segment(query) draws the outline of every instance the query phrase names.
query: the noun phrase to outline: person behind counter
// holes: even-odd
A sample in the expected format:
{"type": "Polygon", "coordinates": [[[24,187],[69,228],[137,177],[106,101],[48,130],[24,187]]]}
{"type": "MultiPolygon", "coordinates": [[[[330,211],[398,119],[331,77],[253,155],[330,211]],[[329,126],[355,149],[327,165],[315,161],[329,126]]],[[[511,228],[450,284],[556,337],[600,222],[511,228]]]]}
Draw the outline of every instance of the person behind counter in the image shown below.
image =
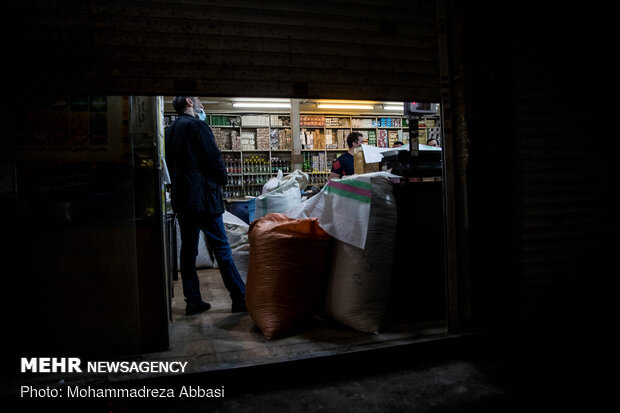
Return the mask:
{"type": "Polygon", "coordinates": [[[392,147],[395,148],[401,147],[405,145],[404,144],[402,141],[397,141],[393,143],[392,147]]]}
{"type": "Polygon", "coordinates": [[[361,147],[363,141],[361,132],[351,132],[346,139],[349,150],[334,161],[331,170],[329,179],[338,179],[343,176],[354,175],[354,152],[356,147],[361,147]]]}
{"type": "Polygon", "coordinates": [[[439,147],[439,142],[436,138],[432,138],[427,141],[427,145],[430,146],[435,147],[439,147]]]}
{"type": "Polygon", "coordinates": [[[196,267],[200,230],[204,233],[208,243],[212,248],[225,286],[229,292],[232,300],[232,312],[247,312],[245,301],[245,285],[235,265],[223,221],[224,206],[221,187],[227,184],[228,178],[226,169],[210,128],[205,121],[200,120],[203,107],[198,97],[186,96],[175,96],[172,103],[179,117],[166,131],[165,142],[166,161],[170,172],[172,184],[172,207],[178,218],[181,236],[180,266],[183,290],[186,303],[186,315],[194,315],[208,310],[211,306],[202,299],[196,267]]]}

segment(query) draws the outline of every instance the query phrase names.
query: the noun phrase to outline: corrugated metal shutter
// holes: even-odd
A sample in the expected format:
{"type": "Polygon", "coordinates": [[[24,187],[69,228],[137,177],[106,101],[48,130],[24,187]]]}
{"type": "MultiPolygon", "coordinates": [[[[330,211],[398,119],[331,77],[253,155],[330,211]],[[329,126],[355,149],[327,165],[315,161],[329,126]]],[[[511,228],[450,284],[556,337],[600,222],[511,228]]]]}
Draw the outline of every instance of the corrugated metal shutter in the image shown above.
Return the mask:
{"type": "Polygon", "coordinates": [[[447,0],[439,11],[440,17],[446,16],[445,32],[449,41],[442,43],[442,70],[446,77],[444,108],[446,131],[446,176],[448,224],[454,231],[448,231],[449,269],[450,319],[453,330],[504,327],[516,332],[535,325],[550,331],[590,323],[602,315],[603,311],[591,311],[594,305],[603,302],[602,291],[609,288],[605,275],[614,268],[618,247],[618,183],[613,179],[617,154],[612,148],[614,135],[604,127],[612,117],[605,108],[611,65],[597,64],[594,57],[604,56],[604,35],[595,27],[614,27],[603,25],[596,8],[545,7],[538,2],[529,6],[525,3],[478,4],[447,0]]]}
{"type": "Polygon", "coordinates": [[[465,308],[471,303],[471,317],[465,310],[458,314],[464,318],[459,325],[482,324],[486,327],[506,326],[511,328],[535,325],[550,330],[575,326],[584,321],[591,322],[603,313],[591,311],[594,303],[599,303],[607,282],[599,277],[613,267],[618,241],[618,184],[614,180],[616,152],[612,151],[613,135],[604,126],[612,119],[605,107],[609,75],[604,64],[597,64],[593,57],[604,56],[605,51],[597,47],[605,37],[596,27],[605,27],[596,8],[544,7],[538,2],[530,8],[525,3],[501,4],[493,7],[447,1],[456,17],[451,25],[455,44],[463,46],[451,50],[454,61],[451,83],[455,88],[453,119],[457,185],[456,198],[462,200],[466,213],[459,229],[467,236],[459,271],[468,263],[470,273],[459,278],[459,292],[471,287],[471,294],[461,299],[465,308]]]}
{"type": "MultiPolygon", "coordinates": [[[[598,86],[598,79],[604,79],[603,69],[579,56],[581,50],[592,50],[593,45],[583,31],[574,31],[567,18],[565,27],[557,24],[536,38],[521,36],[519,44],[519,74],[517,110],[517,154],[519,207],[518,211],[520,266],[523,282],[525,313],[540,318],[552,317],[555,322],[579,322],[573,317],[583,317],[588,313],[593,302],[590,293],[601,288],[596,281],[600,275],[610,269],[609,262],[614,253],[612,243],[617,244],[617,214],[612,205],[618,201],[618,184],[612,179],[613,155],[609,140],[612,136],[601,131],[608,118],[601,97],[605,89],[598,86]]],[[[588,16],[580,10],[575,20],[588,27],[588,16]]]]}
{"type": "Polygon", "coordinates": [[[216,96],[318,97],[331,98],[439,101],[439,77],[436,32],[435,1],[297,1],[293,2],[237,0],[215,1],[182,0],[170,2],[161,0],[144,2],[102,1],[22,2],[12,18],[12,26],[20,34],[11,51],[22,56],[11,67],[15,86],[33,92],[81,92],[113,94],[160,95],[187,93],[216,96]]]}

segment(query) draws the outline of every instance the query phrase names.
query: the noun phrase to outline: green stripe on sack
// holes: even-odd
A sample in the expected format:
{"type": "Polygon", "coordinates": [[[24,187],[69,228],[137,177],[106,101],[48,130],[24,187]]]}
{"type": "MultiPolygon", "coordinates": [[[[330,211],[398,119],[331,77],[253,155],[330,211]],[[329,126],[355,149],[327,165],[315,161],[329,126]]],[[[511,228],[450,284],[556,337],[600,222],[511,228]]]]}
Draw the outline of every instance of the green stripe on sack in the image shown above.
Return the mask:
{"type": "Polygon", "coordinates": [[[352,186],[372,191],[372,184],[355,179],[342,179],[338,182],[341,184],[352,186]]]}
{"type": "Polygon", "coordinates": [[[366,196],[357,194],[336,188],[332,187],[333,186],[326,185],[325,190],[330,193],[348,198],[362,202],[367,203],[371,203],[371,198],[370,198],[366,196]]]}

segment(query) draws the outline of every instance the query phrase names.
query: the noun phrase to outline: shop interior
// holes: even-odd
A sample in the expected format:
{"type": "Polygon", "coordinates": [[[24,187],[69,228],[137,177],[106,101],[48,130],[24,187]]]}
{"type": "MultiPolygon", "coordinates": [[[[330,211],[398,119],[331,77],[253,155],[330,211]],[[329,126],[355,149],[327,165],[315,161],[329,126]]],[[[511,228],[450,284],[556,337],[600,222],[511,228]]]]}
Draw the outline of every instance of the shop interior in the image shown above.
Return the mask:
{"type": "MultiPolygon", "coordinates": [[[[437,338],[446,333],[446,300],[444,267],[442,167],[426,169],[424,165],[413,165],[404,176],[392,180],[398,208],[397,225],[390,290],[384,319],[380,331],[372,333],[359,331],[334,320],[325,312],[318,312],[290,332],[274,339],[267,338],[248,313],[230,313],[230,298],[202,236],[197,261],[204,299],[212,305],[211,310],[198,315],[186,316],[178,266],[180,240],[169,199],[169,188],[163,186],[168,226],[166,248],[170,252],[169,291],[169,350],[142,355],[156,360],[180,358],[192,359],[191,367],[197,371],[207,371],[308,358],[393,346],[437,338]]],[[[400,150],[409,154],[416,150],[425,155],[429,139],[435,139],[441,147],[441,116],[439,104],[432,103],[330,100],[200,97],[206,113],[206,121],[211,127],[229,173],[230,185],[224,189],[227,212],[234,216],[226,225],[237,266],[246,281],[248,264],[247,225],[255,218],[247,202],[262,195],[264,186],[281,171],[284,176],[298,170],[307,175],[307,186],[301,189],[301,200],[317,195],[327,182],[333,161],[347,149],[345,139],[350,131],[360,131],[367,145],[387,150],[400,140],[405,146],[400,150]]],[[[160,121],[163,131],[176,119],[171,97],[163,97],[163,113],[160,121]]],[[[296,259],[311,265],[316,258],[311,251],[300,251],[296,259]]],[[[385,151],[386,159],[395,152],[385,151]]],[[[383,170],[394,165],[385,162],[383,170]]],[[[396,167],[394,173],[403,172],[396,167]]]]}
{"type": "MultiPolygon", "coordinates": [[[[359,331],[331,318],[323,308],[287,335],[269,340],[249,313],[231,313],[227,292],[205,246],[200,248],[197,262],[205,299],[213,306],[207,313],[186,317],[177,264],[179,243],[163,166],[165,128],[175,119],[170,97],[110,96],[63,96],[56,98],[31,99],[6,120],[10,138],[2,142],[12,161],[4,164],[3,208],[12,219],[8,229],[12,270],[30,275],[12,280],[14,290],[38,284],[32,303],[24,317],[37,317],[44,330],[27,332],[13,345],[25,348],[38,345],[37,336],[47,336],[50,349],[93,355],[108,354],[156,360],[187,358],[194,371],[207,371],[359,351],[439,338],[447,334],[444,244],[442,149],[424,150],[429,137],[441,134],[441,109],[438,104],[410,102],[287,100],[201,97],[209,122],[228,168],[232,184],[226,190],[227,211],[239,224],[230,224],[232,250],[248,253],[249,201],[281,170],[284,178],[298,170],[306,178],[298,200],[320,197],[335,157],[346,150],[343,139],[350,131],[360,131],[366,145],[385,150],[382,166],[402,177],[392,181],[396,226],[392,243],[373,247],[384,252],[370,254],[383,268],[392,258],[387,301],[382,327],[376,332],[359,331]],[[37,260],[28,259],[28,251],[37,251],[37,260]],[[392,148],[396,140],[406,144],[397,150],[392,148]]],[[[298,262],[302,267],[331,262],[319,257],[316,250],[301,249],[282,262],[298,262]]],[[[371,217],[386,217],[380,205],[371,217]]]]}

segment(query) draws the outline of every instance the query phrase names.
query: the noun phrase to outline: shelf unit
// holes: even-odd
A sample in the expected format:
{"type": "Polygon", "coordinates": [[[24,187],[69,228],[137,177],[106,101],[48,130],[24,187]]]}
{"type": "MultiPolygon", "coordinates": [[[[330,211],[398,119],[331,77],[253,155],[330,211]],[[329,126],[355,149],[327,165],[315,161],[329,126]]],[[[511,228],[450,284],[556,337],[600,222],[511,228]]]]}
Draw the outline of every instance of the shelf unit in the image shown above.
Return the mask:
{"type": "Polygon", "coordinates": [[[426,144],[428,140],[432,139],[436,139],[441,143],[441,137],[440,120],[438,116],[427,116],[419,118],[421,119],[418,122],[418,142],[422,144],[426,144]]]}
{"type": "Polygon", "coordinates": [[[395,141],[402,141],[406,144],[409,140],[409,127],[407,118],[400,116],[345,115],[329,114],[321,115],[301,113],[300,118],[300,128],[301,150],[304,161],[303,170],[310,174],[315,176],[314,180],[316,184],[321,185],[327,182],[332,164],[338,157],[349,149],[345,138],[353,131],[361,133],[366,144],[382,147],[391,147],[395,141]]]}
{"type": "MultiPolygon", "coordinates": [[[[212,129],[216,143],[221,152],[229,177],[229,183],[224,189],[224,198],[240,198],[244,196],[259,196],[263,186],[280,169],[285,173],[292,172],[292,138],[289,113],[214,113],[207,115],[206,121],[212,129]]],[[[176,119],[177,114],[164,114],[164,121],[166,127],[176,119]]]]}
{"type": "MultiPolygon", "coordinates": [[[[299,117],[300,135],[295,137],[291,128],[291,113],[284,113],[238,112],[234,113],[208,113],[206,121],[212,128],[216,142],[222,153],[231,181],[225,190],[227,198],[241,197],[246,195],[259,196],[263,184],[281,168],[285,174],[293,169],[293,139],[300,139],[301,143],[302,171],[308,173],[311,185],[322,186],[327,182],[332,164],[336,158],[347,151],[346,138],[351,131],[361,132],[366,144],[382,147],[391,147],[395,141],[409,142],[409,126],[407,118],[400,115],[334,114],[319,114],[302,112],[299,117]]],[[[439,133],[439,120],[430,115],[421,117],[418,123],[418,142],[426,144],[426,138],[439,133]]],[[[176,114],[165,114],[164,121],[167,126],[176,118],[176,114]]]]}

